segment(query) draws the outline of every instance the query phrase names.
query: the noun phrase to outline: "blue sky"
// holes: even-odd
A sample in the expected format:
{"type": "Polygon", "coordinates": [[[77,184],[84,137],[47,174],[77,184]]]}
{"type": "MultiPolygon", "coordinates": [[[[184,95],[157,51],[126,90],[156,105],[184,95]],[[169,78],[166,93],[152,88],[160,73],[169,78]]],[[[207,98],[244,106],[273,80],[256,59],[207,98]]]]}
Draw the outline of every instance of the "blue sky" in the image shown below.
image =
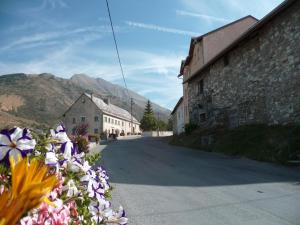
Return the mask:
{"type": "MultiPolygon", "coordinates": [[[[275,7],[283,1],[281,0],[186,0],[109,0],[113,20],[128,87],[155,102],[170,109],[175,105],[182,93],[181,81],[177,77],[179,71],[180,61],[186,57],[191,37],[200,35],[225,24],[250,14],[260,19],[275,7]]],[[[29,0],[25,1],[15,0],[0,0],[0,74],[23,72],[28,73],[39,73],[48,72],[67,79],[74,74],[84,73],[93,77],[99,77],[117,84],[124,86],[117,60],[105,4],[105,0],[29,0]]]]}

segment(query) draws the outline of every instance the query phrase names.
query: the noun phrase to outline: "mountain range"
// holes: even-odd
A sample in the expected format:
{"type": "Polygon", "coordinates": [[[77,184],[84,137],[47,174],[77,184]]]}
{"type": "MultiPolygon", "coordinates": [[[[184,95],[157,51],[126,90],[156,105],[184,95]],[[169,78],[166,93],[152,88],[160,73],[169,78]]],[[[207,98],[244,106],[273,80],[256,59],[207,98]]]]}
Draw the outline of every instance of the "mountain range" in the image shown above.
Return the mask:
{"type": "MultiPolygon", "coordinates": [[[[84,74],[77,74],[68,79],[61,78],[49,73],[37,74],[31,74],[20,73],[16,74],[9,74],[0,76],[0,125],[1,127],[10,125],[14,123],[18,125],[31,126],[38,124],[48,126],[52,126],[60,121],[62,115],[83,92],[92,93],[104,98],[109,98],[111,103],[130,111],[130,98],[133,98],[133,114],[139,121],[142,117],[147,99],[133,91],[129,90],[117,85],[100,78],[94,78],[84,74]]],[[[152,103],[153,110],[160,119],[166,122],[170,115],[170,110],[160,106],[158,104],[152,103]]]]}

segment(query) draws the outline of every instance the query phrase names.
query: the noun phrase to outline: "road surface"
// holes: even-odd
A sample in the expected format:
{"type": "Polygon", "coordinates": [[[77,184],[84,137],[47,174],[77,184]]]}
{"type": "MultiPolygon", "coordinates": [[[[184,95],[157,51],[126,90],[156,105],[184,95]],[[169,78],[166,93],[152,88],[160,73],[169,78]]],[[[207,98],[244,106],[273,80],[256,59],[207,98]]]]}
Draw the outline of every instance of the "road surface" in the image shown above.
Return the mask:
{"type": "Polygon", "coordinates": [[[109,173],[111,181],[114,187],[113,196],[113,204],[116,208],[121,203],[125,209],[131,225],[300,225],[300,170],[287,168],[275,165],[245,159],[229,157],[220,154],[198,151],[169,145],[164,141],[158,138],[138,138],[140,139],[120,140],[111,143],[104,148],[101,164],[105,166],[109,173]]]}

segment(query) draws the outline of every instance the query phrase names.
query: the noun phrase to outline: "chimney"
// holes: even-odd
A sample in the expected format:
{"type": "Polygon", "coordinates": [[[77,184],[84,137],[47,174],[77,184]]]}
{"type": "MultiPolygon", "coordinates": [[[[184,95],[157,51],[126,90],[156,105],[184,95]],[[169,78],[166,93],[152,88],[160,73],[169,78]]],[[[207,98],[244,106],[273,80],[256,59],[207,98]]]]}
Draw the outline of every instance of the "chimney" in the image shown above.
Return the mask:
{"type": "Polygon", "coordinates": [[[103,100],[108,106],[110,104],[110,100],[108,96],[107,98],[104,98],[103,100]]]}

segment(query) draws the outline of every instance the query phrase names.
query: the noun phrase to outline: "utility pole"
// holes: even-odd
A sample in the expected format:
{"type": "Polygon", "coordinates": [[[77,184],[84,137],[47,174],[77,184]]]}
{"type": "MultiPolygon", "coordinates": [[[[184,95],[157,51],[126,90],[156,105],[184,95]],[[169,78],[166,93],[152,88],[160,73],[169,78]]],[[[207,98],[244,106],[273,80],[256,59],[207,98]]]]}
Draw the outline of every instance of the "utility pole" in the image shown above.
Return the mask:
{"type": "Polygon", "coordinates": [[[132,97],[130,102],[131,106],[131,133],[130,131],[131,135],[133,132],[133,115],[132,117],[133,109],[133,99],[132,97]]]}
{"type": "Polygon", "coordinates": [[[157,136],[159,136],[159,130],[160,132],[159,127],[159,112],[157,112],[157,119],[158,117],[157,122],[157,136]]]}

